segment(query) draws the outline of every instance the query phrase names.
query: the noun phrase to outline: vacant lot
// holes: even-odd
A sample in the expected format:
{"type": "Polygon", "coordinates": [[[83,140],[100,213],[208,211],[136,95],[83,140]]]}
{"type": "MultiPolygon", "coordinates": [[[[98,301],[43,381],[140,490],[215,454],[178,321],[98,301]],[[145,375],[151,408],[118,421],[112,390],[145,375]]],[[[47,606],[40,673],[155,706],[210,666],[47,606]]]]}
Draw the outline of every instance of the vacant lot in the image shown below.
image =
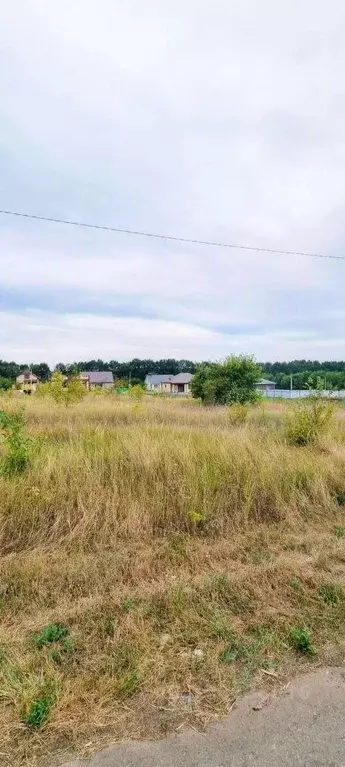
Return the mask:
{"type": "MultiPolygon", "coordinates": [[[[111,395],[92,396],[70,410],[34,397],[25,399],[27,432],[31,440],[31,466],[22,474],[0,477],[0,718],[0,760],[5,764],[47,764],[47,754],[60,758],[126,737],[159,736],[188,722],[197,727],[227,712],[238,694],[255,682],[271,684],[302,663],[337,662],[345,649],[345,411],[338,407],[332,432],[311,447],[286,444],[284,420],[295,404],[266,404],[253,407],[242,424],[224,408],[206,409],[193,402],[146,398],[142,403],[111,395]]],[[[0,406],[8,411],[18,408],[17,400],[2,400],[0,406]]]]}

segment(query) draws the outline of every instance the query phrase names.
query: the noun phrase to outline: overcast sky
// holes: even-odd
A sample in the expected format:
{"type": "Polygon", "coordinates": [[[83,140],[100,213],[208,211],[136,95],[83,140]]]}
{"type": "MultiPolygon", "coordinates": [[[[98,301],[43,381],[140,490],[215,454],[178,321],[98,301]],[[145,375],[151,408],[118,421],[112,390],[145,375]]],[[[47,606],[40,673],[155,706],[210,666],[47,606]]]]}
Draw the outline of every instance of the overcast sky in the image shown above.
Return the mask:
{"type": "MultiPolygon", "coordinates": [[[[345,3],[336,0],[153,0],[11,0],[0,5],[0,208],[195,238],[345,256],[345,3]]],[[[124,360],[135,357],[219,358],[234,352],[251,352],[260,360],[303,358],[345,359],[345,261],[254,253],[167,242],[0,216],[0,358],[22,361],[68,361],[98,357],[124,360]]]]}

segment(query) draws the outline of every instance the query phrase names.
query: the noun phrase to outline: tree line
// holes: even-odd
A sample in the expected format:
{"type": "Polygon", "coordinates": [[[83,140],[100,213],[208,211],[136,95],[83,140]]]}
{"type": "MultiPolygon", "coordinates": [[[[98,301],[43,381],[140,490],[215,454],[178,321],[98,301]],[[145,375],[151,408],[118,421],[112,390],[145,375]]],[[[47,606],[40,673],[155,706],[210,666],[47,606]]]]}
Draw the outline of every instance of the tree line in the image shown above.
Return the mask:
{"type": "MultiPolygon", "coordinates": [[[[345,361],[330,361],[324,362],[305,360],[295,360],[290,362],[273,362],[259,363],[261,375],[275,381],[277,388],[286,389],[290,388],[292,373],[292,384],[294,389],[303,389],[309,384],[316,386],[318,378],[324,381],[327,389],[345,389],[345,361]]],[[[66,375],[71,375],[88,370],[111,371],[115,379],[131,380],[133,384],[143,382],[147,374],[170,374],[174,375],[181,372],[188,372],[195,373],[199,365],[194,361],[182,359],[178,360],[172,358],[157,360],[135,358],[127,362],[122,362],[115,360],[105,361],[101,359],[76,362],[67,364],[59,362],[54,369],[66,375]]],[[[25,369],[29,369],[40,378],[42,382],[49,380],[52,371],[46,362],[25,365],[21,365],[13,361],[0,360],[0,388],[10,388],[19,374],[25,369]]],[[[199,364],[208,364],[207,361],[199,364]]]]}

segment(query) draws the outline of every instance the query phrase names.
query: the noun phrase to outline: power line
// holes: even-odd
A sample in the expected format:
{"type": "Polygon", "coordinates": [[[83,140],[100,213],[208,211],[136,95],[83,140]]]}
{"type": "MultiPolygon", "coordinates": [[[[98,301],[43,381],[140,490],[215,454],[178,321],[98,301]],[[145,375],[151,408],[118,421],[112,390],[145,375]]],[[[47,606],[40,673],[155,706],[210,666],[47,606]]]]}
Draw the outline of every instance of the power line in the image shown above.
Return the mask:
{"type": "Polygon", "coordinates": [[[43,216],[24,212],[5,210],[0,210],[0,214],[5,215],[37,220],[77,227],[106,231],[135,236],[192,244],[214,247],[258,252],[275,254],[297,256],[302,256],[310,258],[337,260],[345,260],[345,256],[328,255],[326,254],[276,249],[239,244],[195,239],[190,238],[143,231],[132,230],[115,227],[82,222],[43,216]]]}

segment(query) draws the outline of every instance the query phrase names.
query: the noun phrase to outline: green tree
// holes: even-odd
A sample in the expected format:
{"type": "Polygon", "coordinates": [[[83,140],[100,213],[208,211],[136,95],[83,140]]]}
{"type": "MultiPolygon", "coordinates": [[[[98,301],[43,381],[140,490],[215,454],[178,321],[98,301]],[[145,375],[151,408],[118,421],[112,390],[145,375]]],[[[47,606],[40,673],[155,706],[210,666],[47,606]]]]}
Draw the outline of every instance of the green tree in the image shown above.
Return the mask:
{"type": "Polygon", "coordinates": [[[50,369],[48,365],[49,364],[42,362],[44,363],[32,364],[30,367],[31,371],[43,382],[47,381],[50,379],[51,373],[50,369]]]}
{"type": "Polygon", "coordinates": [[[62,404],[66,406],[77,404],[86,395],[86,389],[78,376],[73,376],[67,380],[63,374],[59,372],[54,372],[50,381],[39,386],[37,390],[38,394],[43,397],[48,396],[52,397],[57,404],[62,404]]]}
{"type": "Polygon", "coordinates": [[[12,381],[11,379],[6,377],[0,376],[0,390],[10,390],[12,386],[12,381]]]}
{"type": "Polygon", "coordinates": [[[192,380],[192,397],[200,398],[204,403],[227,404],[253,402],[257,399],[258,395],[255,389],[255,384],[259,378],[261,371],[259,366],[251,355],[234,355],[227,358],[221,363],[204,363],[200,365],[192,380]]]}

